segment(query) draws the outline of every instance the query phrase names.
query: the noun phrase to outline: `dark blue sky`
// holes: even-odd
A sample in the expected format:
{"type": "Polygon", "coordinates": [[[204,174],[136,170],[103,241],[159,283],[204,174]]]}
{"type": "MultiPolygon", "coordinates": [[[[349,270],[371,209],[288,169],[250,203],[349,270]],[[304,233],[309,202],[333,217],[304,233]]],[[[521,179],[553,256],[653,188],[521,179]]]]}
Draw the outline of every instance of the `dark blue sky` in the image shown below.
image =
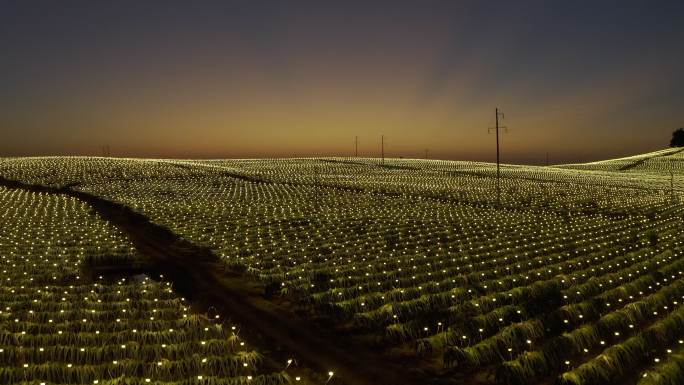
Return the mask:
{"type": "Polygon", "coordinates": [[[684,1],[549,2],[473,1],[350,2],[256,1],[188,2],[150,1],[4,1],[0,2],[0,129],[0,155],[67,154],[99,153],[101,144],[108,143],[115,155],[205,157],[348,155],[353,149],[353,136],[360,135],[362,154],[376,155],[381,133],[387,137],[389,155],[412,157],[429,148],[434,157],[491,160],[493,138],[487,134],[496,105],[505,111],[510,132],[504,139],[504,160],[515,162],[541,162],[548,150],[555,161],[589,160],[666,147],[671,130],[684,125],[683,73],[684,1]]]}

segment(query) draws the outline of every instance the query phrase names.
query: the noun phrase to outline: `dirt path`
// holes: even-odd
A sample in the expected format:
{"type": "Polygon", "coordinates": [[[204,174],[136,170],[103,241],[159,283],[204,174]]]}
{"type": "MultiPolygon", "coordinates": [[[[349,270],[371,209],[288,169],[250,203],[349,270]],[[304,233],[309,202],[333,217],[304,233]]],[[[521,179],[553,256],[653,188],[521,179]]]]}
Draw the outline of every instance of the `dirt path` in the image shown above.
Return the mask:
{"type": "Polygon", "coordinates": [[[126,266],[113,266],[91,267],[98,273],[110,270],[120,274],[131,274],[143,271],[151,275],[164,274],[166,280],[171,281],[176,291],[190,301],[196,311],[220,315],[245,327],[240,333],[263,353],[283,363],[281,370],[288,358],[295,358],[299,364],[312,368],[320,373],[334,372],[334,380],[329,384],[364,385],[386,385],[445,384],[451,381],[432,379],[412,368],[411,362],[403,362],[374,351],[349,337],[337,334],[295,314],[290,306],[282,302],[266,300],[263,296],[263,289],[257,281],[249,277],[227,270],[225,265],[209,249],[195,245],[180,238],[168,229],[153,223],[146,217],[124,206],[84,192],[74,190],[69,187],[59,188],[25,184],[0,177],[0,186],[38,192],[67,195],[85,201],[102,217],[126,233],[139,252],[147,259],[146,266],[134,270],[126,266]]]}

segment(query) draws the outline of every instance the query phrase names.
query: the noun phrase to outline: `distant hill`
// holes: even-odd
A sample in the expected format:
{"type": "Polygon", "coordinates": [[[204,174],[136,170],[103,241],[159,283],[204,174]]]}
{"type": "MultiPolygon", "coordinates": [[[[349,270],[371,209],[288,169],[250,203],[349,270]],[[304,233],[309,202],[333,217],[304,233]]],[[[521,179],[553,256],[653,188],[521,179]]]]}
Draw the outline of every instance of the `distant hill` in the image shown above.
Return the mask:
{"type": "Polygon", "coordinates": [[[680,173],[684,172],[684,148],[670,148],[653,152],[625,157],[586,163],[560,165],[555,167],[583,170],[609,171],[626,172],[633,172],[653,174],[668,174],[674,169],[675,173],[680,173]]]}

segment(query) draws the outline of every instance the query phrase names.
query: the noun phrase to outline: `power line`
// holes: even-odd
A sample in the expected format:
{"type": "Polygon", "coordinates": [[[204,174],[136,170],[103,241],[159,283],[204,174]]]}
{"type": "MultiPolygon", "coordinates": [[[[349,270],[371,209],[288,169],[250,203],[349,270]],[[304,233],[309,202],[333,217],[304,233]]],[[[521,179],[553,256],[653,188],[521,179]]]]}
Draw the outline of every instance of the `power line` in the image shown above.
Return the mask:
{"type": "Polygon", "coordinates": [[[490,127],[488,130],[490,133],[494,128],[496,135],[496,162],[497,166],[496,171],[497,171],[496,178],[496,186],[497,202],[497,206],[500,206],[500,197],[501,193],[500,186],[500,151],[499,134],[499,130],[502,129],[507,133],[507,127],[503,126],[499,127],[499,120],[504,118],[503,112],[500,112],[498,108],[495,108],[495,118],[496,126],[493,128],[490,127]]]}

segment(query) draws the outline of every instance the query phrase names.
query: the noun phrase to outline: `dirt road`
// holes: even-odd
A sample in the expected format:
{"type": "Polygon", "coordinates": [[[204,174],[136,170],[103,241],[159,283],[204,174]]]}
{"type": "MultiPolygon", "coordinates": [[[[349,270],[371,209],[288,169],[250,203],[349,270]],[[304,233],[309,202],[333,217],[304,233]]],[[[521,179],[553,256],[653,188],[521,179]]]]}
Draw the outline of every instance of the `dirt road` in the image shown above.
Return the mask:
{"type": "Polygon", "coordinates": [[[325,380],[329,371],[335,372],[331,384],[362,385],[387,385],[442,384],[447,382],[427,378],[411,368],[411,362],[403,362],[377,352],[347,336],[340,335],[296,314],[291,307],[282,301],[266,299],[263,295],[264,291],[259,282],[248,276],[231,271],[210,250],[182,239],[168,229],[153,223],[146,217],[120,204],[69,187],[59,188],[25,184],[0,177],[0,186],[54,194],[62,194],[77,198],[87,203],[104,219],[116,226],[127,235],[144,259],[143,267],[134,269],[130,266],[89,266],[97,274],[111,272],[121,275],[144,273],[154,277],[164,273],[165,279],[171,282],[176,291],[190,301],[195,311],[216,314],[244,326],[241,334],[261,352],[284,364],[289,357],[323,375],[319,379],[325,380]]]}

